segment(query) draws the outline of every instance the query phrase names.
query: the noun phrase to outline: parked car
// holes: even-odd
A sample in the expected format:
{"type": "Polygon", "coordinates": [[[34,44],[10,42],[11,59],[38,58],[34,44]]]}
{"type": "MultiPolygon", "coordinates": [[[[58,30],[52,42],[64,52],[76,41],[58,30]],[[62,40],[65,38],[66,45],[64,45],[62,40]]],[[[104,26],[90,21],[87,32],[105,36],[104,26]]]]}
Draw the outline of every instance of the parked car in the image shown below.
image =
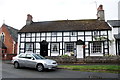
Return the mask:
{"type": "Polygon", "coordinates": [[[35,68],[40,72],[45,70],[46,69],[56,69],[58,64],[57,63],[56,61],[49,59],[47,59],[38,54],[34,53],[23,53],[25,54],[20,54],[14,57],[13,56],[12,62],[14,66],[14,68],[18,69],[18,68],[22,67],[26,67],[35,68]]]}

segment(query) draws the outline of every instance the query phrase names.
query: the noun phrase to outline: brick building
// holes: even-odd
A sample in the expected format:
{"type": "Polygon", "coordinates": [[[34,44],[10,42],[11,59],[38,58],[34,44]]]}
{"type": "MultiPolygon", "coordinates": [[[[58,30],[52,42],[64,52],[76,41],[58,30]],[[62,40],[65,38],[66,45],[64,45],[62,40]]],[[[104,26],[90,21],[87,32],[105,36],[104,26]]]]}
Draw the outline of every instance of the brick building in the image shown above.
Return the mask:
{"type": "Polygon", "coordinates": [[[17,53],[17,34],[18,30],[11,27],[5,24],[3,24],[0,29],[0,55],[1,55],[3,60],[11,60],[13,55],[14,57],[17,53]]]}

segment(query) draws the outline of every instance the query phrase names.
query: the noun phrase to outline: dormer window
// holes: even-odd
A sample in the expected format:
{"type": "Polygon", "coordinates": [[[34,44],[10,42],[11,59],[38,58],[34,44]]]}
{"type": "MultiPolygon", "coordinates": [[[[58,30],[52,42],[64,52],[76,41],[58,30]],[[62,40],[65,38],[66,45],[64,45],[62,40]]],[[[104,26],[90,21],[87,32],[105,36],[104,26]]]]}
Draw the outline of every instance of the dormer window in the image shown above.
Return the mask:
{"type": "Polygon", "coordinates": [[[0,39],[3,43],[5,40],[5,34],[3,32],[0,37],[0,39]]]}

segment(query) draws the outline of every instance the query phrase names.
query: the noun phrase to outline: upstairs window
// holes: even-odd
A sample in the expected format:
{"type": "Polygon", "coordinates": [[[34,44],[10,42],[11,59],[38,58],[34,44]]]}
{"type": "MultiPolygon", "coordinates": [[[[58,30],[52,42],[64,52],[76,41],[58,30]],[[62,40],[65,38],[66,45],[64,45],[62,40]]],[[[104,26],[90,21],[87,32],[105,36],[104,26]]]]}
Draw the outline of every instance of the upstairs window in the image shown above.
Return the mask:
{"type": "Polygon", "coordinates": [[[76,36],[76,32],[70,32],[70,36],[76,36]]]}
{"type": "Polygon", "coordinates": [[[96,37],[100,34],[99,33],[98,31],[93,31],[93,36],[96,37]]]}
{"type": "Polygon", "coordinates": [[[57,32],[52,32],[52,36],[57,36],[57,32]]]}
{"type": "Polygon", "coordinates": [[[26,37],[31,37],[31,33],[26,33],[26,37]]]}

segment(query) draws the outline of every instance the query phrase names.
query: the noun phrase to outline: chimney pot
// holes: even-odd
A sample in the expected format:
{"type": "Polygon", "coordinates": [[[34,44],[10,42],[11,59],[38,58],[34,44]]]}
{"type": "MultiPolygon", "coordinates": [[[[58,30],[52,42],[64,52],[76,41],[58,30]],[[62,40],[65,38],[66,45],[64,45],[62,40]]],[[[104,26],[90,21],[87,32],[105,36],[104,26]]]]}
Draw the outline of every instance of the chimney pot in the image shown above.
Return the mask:
{"type": "Polygon", "coordinates": [[[103,10],[103,5],[99,5],[98,9],[96,10],[100,11],[98,10],[103,10]]]}
{"type": "Polygon", "coordinates": [[[104,15],[103,5],[99,5],[99,7],[97,9],[97,19],[100,20],[105,20],[104,15]]]}
{"type": "Polygon", "coordinates": [[[32,15],[28,14],[27,16],[26,25],[29,25],[33,22],[32,19],[33,18],[32,15]]]}

